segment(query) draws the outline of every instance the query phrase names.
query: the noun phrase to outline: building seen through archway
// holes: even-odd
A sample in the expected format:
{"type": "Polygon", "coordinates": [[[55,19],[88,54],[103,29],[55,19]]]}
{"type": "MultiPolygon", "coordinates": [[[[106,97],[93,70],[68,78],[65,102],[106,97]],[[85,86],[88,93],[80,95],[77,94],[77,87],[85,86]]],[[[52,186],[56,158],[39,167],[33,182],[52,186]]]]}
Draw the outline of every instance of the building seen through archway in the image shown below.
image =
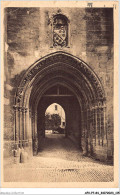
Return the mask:
{"type": "Polygon", "coordinates": [[[48,134],[53,133],[59,133],[64,134],[65,132],[65,114],[64,110],[59,104],[55,103],[54,103],[50,105],[47,109],[45,113],[45,134],[50,133],[48,134]]]}

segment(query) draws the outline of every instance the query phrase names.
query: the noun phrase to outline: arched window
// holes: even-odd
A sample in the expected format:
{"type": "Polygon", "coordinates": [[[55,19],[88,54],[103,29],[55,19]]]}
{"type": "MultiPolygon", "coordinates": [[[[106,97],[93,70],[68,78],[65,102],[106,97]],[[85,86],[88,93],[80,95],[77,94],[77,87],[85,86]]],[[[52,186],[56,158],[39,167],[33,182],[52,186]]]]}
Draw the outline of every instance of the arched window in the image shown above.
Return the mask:
{"type": "Polygon", "coordinates": [[[67,17],[61,14],[58,14],[54,16],[53,19],[53,46],[61,46],[61,47],[69,45],[68,44],[68,21],[67,17]]]}

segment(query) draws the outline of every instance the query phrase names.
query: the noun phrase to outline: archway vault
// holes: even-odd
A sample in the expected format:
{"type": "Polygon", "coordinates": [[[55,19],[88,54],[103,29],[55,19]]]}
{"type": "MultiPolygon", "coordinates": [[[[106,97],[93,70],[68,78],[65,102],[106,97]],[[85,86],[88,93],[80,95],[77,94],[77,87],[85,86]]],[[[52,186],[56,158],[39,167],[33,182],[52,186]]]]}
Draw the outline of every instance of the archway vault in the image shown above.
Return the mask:
{"type": "MultiPolygon", "coordinates": [[[[45,133],[44,118],[44,114],[47,107],[55,102],[63,107],[64,110],[66,114],[66,121],[65,136],[67,137],[74,136],[76,137],[76,141],[78,142],[78,137],[79,139],[81,134],[81,128],[80,124],[81,118],[81,110],[80,105],[76,97],[73,93],[73,92],[68,89],[69,88],[64,87],[59,84],[59,85],[53,87],[46,91],[40,100],[37,109],[37,113],[38,117],[37,124],[37,131],[39,141],[41,137],[41,136],[45,137],[45,133]]],[[[80,145],[81,138],[79,141],[80,142],[76,144],[78,144],[80,145]]]]}
{"type": "Polygon", "coordinates": [[[96,74],[91,68],[91,67],[84,62],[78,58],[68,53],[59,51],[48,55],[42,58],[29,67],[29,69],[25,73],[17,89],[15,101],[16,103],[14,107],[15,111],[15,141],[17,142],[26,143],[37,139],[37,110],[40,103],[41,99],[49,88],[60,85],[69,89],[77,100],[79,104],[81,120],[80,134],[81,136],[80,140],[81,146],[84,152],[94,153],[93,150],[94,146],[98,144],[103,144],[106,137],[105,116],[106,108],[105,104],[106,100],[104,90],[100,80],[96,74]]]}

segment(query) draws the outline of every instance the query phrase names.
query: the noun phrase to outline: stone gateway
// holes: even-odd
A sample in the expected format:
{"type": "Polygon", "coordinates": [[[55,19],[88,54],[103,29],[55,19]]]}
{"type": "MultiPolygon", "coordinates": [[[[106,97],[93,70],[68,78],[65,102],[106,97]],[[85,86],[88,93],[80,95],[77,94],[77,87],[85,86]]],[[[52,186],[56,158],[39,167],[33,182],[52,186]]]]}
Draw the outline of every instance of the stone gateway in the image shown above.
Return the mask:
{"type": "MultiPolygon", "coordinates": [[[[114,151],[113,146],[113,74],[113,8],[68,8],[37,8],[7,7],[4,12],[5,22],[5,65],[4,69],[5,75],[4,94],[5,98],[4,113],[4,158],[11,158],[15,152],[23,149],[26,155],[37,155],[41,149],[41,141],[45,136],[45,112],[48,106],[55,102],[62,106],[65,111],[66,117],[65,137],[69,138],[79,146],[79,149],[82,154],[104,162],[113,162],[113,155],[114,151]]],[[[28,161],[26,157],[24,161],[28,161]]]]}

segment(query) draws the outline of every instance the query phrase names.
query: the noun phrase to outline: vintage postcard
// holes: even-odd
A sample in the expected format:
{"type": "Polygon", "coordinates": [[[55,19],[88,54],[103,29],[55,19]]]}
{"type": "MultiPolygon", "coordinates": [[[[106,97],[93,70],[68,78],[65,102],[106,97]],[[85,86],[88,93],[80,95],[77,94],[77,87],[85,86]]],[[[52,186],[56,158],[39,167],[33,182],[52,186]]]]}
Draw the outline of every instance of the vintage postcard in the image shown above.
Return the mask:
{"type": "Polygon", "coordinates": [[[2,135],[2,187],[26,187],[53,188],[57,187],[80,188],[85,187],[118,188],[118,91],[118,1],[98,1],[94,2],[82,1],[25,1],[2,1],[2,30],[2,61],[1,65],[2,75],[2,109],[1,113],[2,135]]]}

